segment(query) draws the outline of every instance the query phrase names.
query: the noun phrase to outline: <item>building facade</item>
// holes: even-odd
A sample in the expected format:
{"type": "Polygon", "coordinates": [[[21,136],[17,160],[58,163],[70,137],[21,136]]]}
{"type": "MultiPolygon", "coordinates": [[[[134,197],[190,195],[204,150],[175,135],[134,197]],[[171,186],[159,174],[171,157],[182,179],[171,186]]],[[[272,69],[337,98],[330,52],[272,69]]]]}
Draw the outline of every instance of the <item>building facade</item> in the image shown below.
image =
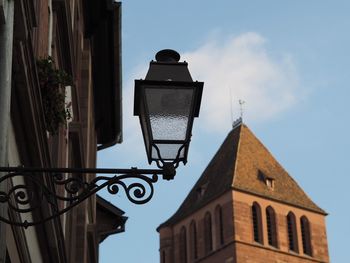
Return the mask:
{"type": "Polygon", "coordinates": [[[176,213],[157,228],[160,235],[160,263],[188,263],[192,262],[215,263],[219,262],[232,263],[260,263],[329,262],[325,220],[326,213],[313,202],[275,159],[265,147],[239,119],[209,164],[176,213]]]}
{"type": "MultiPolygon", "coordinates": [[[[0,166],[57,167],[92,168],[96,166],[96,156],[97,152],[122,141],[121,112],[121,4],[112,0],[0,0],[0,166]],[[54,108],[63,103],[63,110],[54,108]]],[[[63,215],[38,225],[26,228],[0,223],[0,262],[83,262],[98,262],[98,244],[110,235],[124,231],[125,213],[99,196],[93,196],[63,215]]],[[[45,200],[39,208],[24,214],[17,213],[11,206],[1,201],[0,208],[0,216],[13,221],[38,220],[54,214],[50,202],[61,208],[65,208],[65,202],[57,200],[45,200]]],[[[33,190],[33,198],[40,198],[39,187],[21,175],[11,180],[1,181],[0,189],[2,194],[17,186],[27,189],[23,193],[29,193],[28,186],[33,190]]],[[[64,189],[53,183],[54,178],[43,174],[37,174],[35,179],[56,194],[64,194],[64,189]]],[[[82,175],[63,174],[64,178],[78,177],[88,181],[94,178],[95,174],[82,175]]],[[[12,193],[20,192],[20,187],[12,193]]],[[[0,172],[0,179],[5,174],[0,172]]]]}

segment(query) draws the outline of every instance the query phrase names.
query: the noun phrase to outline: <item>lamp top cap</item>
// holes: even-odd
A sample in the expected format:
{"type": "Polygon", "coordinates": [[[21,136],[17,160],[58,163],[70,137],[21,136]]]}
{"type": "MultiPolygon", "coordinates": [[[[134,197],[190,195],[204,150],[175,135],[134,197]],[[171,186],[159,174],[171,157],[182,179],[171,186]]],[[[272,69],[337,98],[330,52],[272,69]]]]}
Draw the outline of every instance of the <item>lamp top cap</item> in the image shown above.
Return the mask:
{"type": "Polygon", "coordinates": [[[158,52],[157,53],[155,57],[157,62],[178,62],[180,59],[180,54],[174,50],[170,49],[164,49],[158,52]]]}

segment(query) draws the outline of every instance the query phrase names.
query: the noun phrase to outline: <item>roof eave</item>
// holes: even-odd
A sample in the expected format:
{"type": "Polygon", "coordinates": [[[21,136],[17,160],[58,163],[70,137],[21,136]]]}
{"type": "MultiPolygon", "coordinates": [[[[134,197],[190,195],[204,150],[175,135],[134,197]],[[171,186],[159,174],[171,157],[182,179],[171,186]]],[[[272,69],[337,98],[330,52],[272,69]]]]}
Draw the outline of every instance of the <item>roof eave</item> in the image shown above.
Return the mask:
{"type": "Polygon", "coordinates": [[[112,14],[112,18],[109,26],[112,28],[113,38],[111,38],[111,42],[110,47],[113,49],[109,52],[113,54],[113,63],[111,66],[113,69],[113,80],[110,87],[113,91],[109,94],[114,94],[114,98],[112,98],[111,112],[109,113],[111,117],[111,123],[113,124],[109,126],[115,130],[104,133],[101,129],[100,134],[100,143],[97,149],[100,150],[105,149],[119,143],[121,143],[123,138],[122,133],[122,60],[121,27],[121,3],[112,1],[112,3],[109,7],[112,14]]]}
{"type": "Polygon", "coordinates": [[[99,239],[99,244],[104,240],[110,235],[125,232],[125,224],[128,218],[124,215],[124,211],[120,209],[98,195],[96,195],[97,225],[98,226],[97,231],[99,239]]]}
{"type": "Polygon", "coordinates": [[[92,56],[93,85],[94,101],[95,124],[97,136],[98,151],[122,142],[122,86],[121,31],[121,3],[110,0],[96,1],[87,1],[84,5],[85,37],[90,39],[92,56]]]}

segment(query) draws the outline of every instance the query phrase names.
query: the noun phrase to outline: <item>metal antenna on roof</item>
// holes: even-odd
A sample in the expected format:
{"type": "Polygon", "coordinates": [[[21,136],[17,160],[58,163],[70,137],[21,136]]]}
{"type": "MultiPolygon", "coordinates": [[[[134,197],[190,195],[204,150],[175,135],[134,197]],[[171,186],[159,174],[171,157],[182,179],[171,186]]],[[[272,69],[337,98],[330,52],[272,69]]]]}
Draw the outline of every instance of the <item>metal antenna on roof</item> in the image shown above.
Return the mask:
{"type": "Polygon", "coordinates": [[[243,104],[245,104],[245,101],[244,101],[240,99],[239,98],[240,112],[240,118],[243,119],[243,111],[244,113],[243,108],[243,104]]]}
{"type": "Polygon", "coordinates": [[[234,121],[233,120],[233,111],[232,106],[233,102],[232,98],[231,89],[230,90],[230,99],[231,105],[230,103],[231,109],[231,114],[232,128],[234,129],[238,126],[242,124],[243,120],[243,104],[246,102],[240,99],[238,100],[240,107],[240,117],[234,121]]]}

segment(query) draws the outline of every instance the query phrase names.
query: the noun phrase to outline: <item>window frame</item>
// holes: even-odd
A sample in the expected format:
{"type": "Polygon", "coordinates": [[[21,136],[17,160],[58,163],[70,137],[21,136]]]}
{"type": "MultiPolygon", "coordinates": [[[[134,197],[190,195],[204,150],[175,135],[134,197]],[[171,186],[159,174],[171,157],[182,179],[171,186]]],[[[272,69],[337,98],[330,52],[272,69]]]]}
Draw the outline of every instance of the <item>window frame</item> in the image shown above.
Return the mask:
{"type": "Polygon", "coordinates": [[[267,234],[268,240],[268,244],[273,247],[278,248],[278,239],[277,235],[278,231],[277,232],[276,214],[274,209],[270,206],[269,206],[265,208],[266,216],[267,234]]]}
{"type": "Polygon", "coordinates": [[[263,238],[263,231],[262,220],[261,207],[257,202],[253,202],[251,209],[252,215],[252,221],[251,219],[252,224],[253,236],[253,241],[255,241],[257,243],[262,244],[264,243],[263,238]]]}
{"type": "Polygon", "coordinates": [[[179,252],[180,262],[182,262],[187,263],[187,237],[186,228],[187,227],[183,226],[180,228],[179,241],[179,252]]]}
{"type": "Polygon", "coordinates": [[[205,253],[206,255],[213,251],[213,243],[212,222],[212,218],[210,212],[206,212],[205,216],[204,217],[204,235],[205,253]]]}
{"type": "Polygon", "coordinates": [[[197,234],[197,230],[196,223],[193,219],[190,224],[190,245],[191,259],[195,260],[196,259],[198,258],[198,249],[197,234]]]}
{"type": "Polygon", "coordinates": [[[217,205],[215,209],[215,217],[216,223],[215,221],[216,226],[217,236],[217,244],[220,246],[224,245],[225,242],[224,237],[224,229],[223,214],[223,210],[221,205],[217,205]]]}
{"type": "Polygon", "coordinates": [[[293,212],[290,211],[287,215],[287,227],[288,241],[288,245],[289,251],[292,251],[296,253],[299,253],[298,239],[296,223],[296,218],[293,212]]]}
{"type": "Polygon", "coordinates": [[[312,251],[311,236],[310,227],[310,223],[307,217],[306,216],[302,216],[300,219],[300,224],[302,239],[303,253],[307,255],[312,256],[312,251]]]}

